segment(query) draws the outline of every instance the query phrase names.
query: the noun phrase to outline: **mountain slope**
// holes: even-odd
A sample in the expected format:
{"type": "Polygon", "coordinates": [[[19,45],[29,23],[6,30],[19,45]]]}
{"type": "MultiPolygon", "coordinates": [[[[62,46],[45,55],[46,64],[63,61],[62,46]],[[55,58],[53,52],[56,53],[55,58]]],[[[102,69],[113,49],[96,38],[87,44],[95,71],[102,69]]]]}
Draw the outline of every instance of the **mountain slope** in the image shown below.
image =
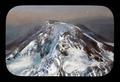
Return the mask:
{"type": "Polygon", "coordinates": [[[114,59],[113,60],[114,51],[113,53],[114,47],[114,46],[109,45],[105,42],[97,37],[95,34],[83,28],[85,27],[81,25],[80,27],[70,24],[53,20],[49,20],[51,21],[46,21],[44,25],[42,26],[40,31],[37,32],[33,35],[35,35],[32,41],[28,42],[30,43],[23,48],[21,50],[19,45],[6,59],[6,64],[9,71],[13,74],[20,76],[101,76],[109,73],[112,68],[114,59]]]}

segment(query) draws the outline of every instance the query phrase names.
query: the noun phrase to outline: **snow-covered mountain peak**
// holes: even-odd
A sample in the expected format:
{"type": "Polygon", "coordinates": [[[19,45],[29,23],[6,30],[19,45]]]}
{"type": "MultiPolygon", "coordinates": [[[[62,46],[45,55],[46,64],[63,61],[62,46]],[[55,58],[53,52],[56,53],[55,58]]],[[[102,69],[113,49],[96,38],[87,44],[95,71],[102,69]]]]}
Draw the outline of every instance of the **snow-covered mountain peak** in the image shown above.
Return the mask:
{"type": "Polygon", "coordinates": [[[36,32],[37,33],[32,35],[34,35],[34,39],[32,40],[26,45],[21,50],[20,46],[11,53],[10,54],[6,59],[6,64],[9,71],[13,74],[20,76],[101,76],[106,74],[109,73],[112,68],[114,59],[113,58],[114,54],[113,49],[114,51],[114,47],[107,44],[103,41],[99,39],[98,39],[96,35],[90,31],[87,30],[87,31],[81,26],[82,27],[75,26],[75,25],[57,21],[53,20],[48,20],[50,21],[46,21],[41,28],[41,29],[36,32]],[[16,51],[17,49],[17,53],[16,51]]]}

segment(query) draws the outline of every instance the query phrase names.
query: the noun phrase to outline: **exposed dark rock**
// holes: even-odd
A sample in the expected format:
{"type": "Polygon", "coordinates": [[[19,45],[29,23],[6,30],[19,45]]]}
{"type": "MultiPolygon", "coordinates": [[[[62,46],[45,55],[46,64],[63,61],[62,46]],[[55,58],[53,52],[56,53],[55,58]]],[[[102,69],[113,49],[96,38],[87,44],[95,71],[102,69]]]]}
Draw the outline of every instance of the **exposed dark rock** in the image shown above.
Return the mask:
{"type": "Polygon", "coordinates": [[[45,23],[41,28],[32,35],[30,34],[33,37],[29,39],[27,38],[25,39],[28,39],[22,42],[25,42],[17,46],[17,50],[18,48],[17,52],[15,47],[14,51],[12,48],[10,55],[6,58],[6,62],[8,70],[14,74],[20,76],[101,76],[107,74],[111,71],[113,64],[113,58],[114,52],[113,54],[114,47],[107,44],[102,40],[98,39],[97,35],[93,33],[83,25],[79,25],[79,27],[75,26],[71,24],[66,24],[68,23],[61,22],[54,20],[50,20],[46,22],[45,23]]]}

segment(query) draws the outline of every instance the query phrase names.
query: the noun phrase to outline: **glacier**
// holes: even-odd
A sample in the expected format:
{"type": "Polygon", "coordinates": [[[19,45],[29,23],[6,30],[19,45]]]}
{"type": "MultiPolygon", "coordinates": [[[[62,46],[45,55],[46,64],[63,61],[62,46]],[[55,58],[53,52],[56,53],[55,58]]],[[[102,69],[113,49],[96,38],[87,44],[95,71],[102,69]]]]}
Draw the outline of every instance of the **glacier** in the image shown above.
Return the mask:
{"type": "Polygon", "coordinates": [[[32,40],[26,45],[22,49],[18,46],[13,52],[8,55],[10,56],[6,56],[6,65],[9,72],[15,75],[20,76],[84,76],[88,77],[101,76],[108,74],[111,70],[113,66],[114,58],[114,46],[111,42],[112,45],[108,45],[111,43],[100,40],[95,34],[90,31],[84,31],[86,30],[82,27],[83,26],[79,27],[75,25],[63,22],[55,21],[51,21],[53,20],[49,21],[46,21],[45,24],[41,27],[42,31],[40,31],[38,30],[35,35],[33,40],[32,40]]]}

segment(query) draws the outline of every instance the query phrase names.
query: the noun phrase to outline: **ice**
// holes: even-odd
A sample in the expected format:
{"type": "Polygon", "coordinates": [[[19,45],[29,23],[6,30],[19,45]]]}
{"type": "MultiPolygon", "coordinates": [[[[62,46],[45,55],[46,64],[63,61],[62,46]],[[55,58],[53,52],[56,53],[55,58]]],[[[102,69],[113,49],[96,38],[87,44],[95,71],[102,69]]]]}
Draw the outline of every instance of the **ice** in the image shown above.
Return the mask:
{"type": "Polygon", "coordinates": [[[21,55],[22,53],[22,55],[26,53],[26,51],[31,49],[31,47],[32,49],[35,44],[35,40],[31,41],[20,53],[21,55]]]}
{"type": "Polygon", "coordinates": [[[29,56],[25,56],[23,57],[19,57],[15,60],[13,61],[15,62],[8,64],[10,65],[7,65],[8,70],[12,73],[13,73],[17,74],[20,70],[24,69],[31,65],[33,62],[31,60],[33,59],[29,56]]]}
{"type": "Polygon", "coordinates": [[[22,76],[100,76],[104,75],[104,72],[107,73],[110,71],[108,69],[113,62],[114,60],[114,53],[111,51],[106,50],[103,48],[104,44],[93,37],[88,34],[90,33],[83,33],[82,29],[79,27],[69,24],[62,22],[54,22],[54,21],[50,23],[49,22],[48,20],[45,25],[44,24],[41,33],[40,31],[36,32],[38,33],[34,38],[34,39],[30,41],[28,45],[24,47],[21,51],[19,51],[19,47],[14,50],[9,56],[6,60],[7,67],[10,72],[15,75],[22,76]],[[81,33],[96,43],[100,51],[98,51],[95,49],[93,44],[89,42],[89,44],[88,44],[85,42],[89,41],[86,37],[83,41],[82,37],[85,37],[81,35],[81,37],[77,38],[76,35],[77,34],[76,31],[81,33]],[[103,61],[99,61],[99,58],[102,58],[103,61]],[[14,57],[17,53],[18,56],[14,57]],[[96,58],[96,59],[94,58],[95,56],[96,58]],[[9,60],[7,59],[10,58],[9,60]],[[108,68],[107,67],[105,66],[108,66],[108,68]],[[106,70],[101,70],[104,69],[106,70]]]}
{"type": "Polygon", "coordinates": [[[57,76],[58,70],[58,69],[54,63],[53,63],[48,70],[49,74],[48,72],[48,76],[57,76]]]}

